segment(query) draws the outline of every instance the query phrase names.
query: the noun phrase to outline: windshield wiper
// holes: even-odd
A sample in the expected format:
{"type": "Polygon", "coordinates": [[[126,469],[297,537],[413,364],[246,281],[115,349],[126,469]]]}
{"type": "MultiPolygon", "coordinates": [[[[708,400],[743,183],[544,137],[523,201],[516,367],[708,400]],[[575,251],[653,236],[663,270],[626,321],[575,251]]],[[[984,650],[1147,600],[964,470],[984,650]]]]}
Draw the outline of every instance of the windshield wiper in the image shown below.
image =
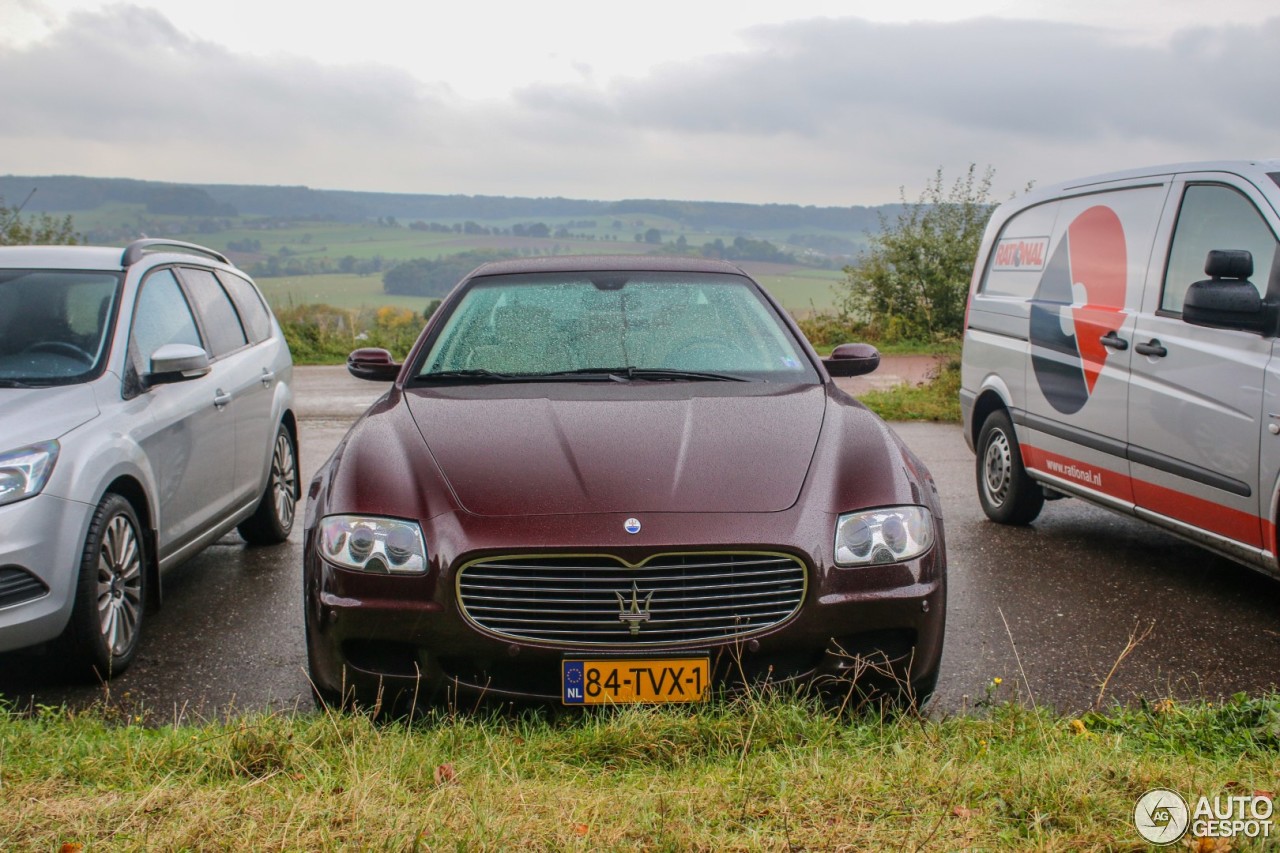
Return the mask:
{"type": "Polygon", "coordinates": [[[440,379],[451,380],[457,379],[464,380],[503,381],[518,381],[527,377],[516,374],[511,374],[483,369],[462,369],[425,373],[419,374],[415,379],[422,380],[436,380],[440,379]]]}
{"type": "Polygon", "coordinates": [[[621,381],[626,380],[676,380],[699,381],[749,381],[742,377],[730,374],[667,368],[626,366],[610,368],[589,368],[540,374],[536,378],[557,378],[581,376],[603,376],[621,381]]]}

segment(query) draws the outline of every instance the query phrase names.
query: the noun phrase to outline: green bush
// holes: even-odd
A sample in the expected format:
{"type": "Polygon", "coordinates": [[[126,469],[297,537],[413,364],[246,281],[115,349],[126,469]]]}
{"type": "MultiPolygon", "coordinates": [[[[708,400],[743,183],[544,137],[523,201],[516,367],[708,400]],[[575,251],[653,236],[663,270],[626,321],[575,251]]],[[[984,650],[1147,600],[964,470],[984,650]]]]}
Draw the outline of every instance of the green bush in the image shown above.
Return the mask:
{"type": "Polygon", "coordinates": [[[406,308],[387,306],[377,308],[345,309],[323,304],[289,306],[275,312],[291,351],[294,362],[300,364],[325,364],[342,363],[353,349],[365,347],[379,347],[389,350],[396,359],[403,359],[413,345],[427,320],[439,305],[438,301],[430,303],[423,315],[406,308]]]}

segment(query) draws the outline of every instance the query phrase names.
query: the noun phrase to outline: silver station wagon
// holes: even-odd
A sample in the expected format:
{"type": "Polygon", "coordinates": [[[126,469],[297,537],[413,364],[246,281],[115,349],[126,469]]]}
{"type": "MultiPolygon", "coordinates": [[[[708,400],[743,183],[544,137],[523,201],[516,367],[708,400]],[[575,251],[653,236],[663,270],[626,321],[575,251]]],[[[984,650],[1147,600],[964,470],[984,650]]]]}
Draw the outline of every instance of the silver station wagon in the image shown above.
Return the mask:
{"type": "Polygon", "coordinates": [[[278,325],[255,285],[217,252],[192,244],[141,239],[124,248],[72,247],[0,247],[0,652],[55,642],[74,672],[106,678],[125,670],[135,655],[146,610],[159,603],[161,571],[179,563],[236,527],[250,544],[271,544],[288,538],[299,493],[291,357],[278,325]]]}

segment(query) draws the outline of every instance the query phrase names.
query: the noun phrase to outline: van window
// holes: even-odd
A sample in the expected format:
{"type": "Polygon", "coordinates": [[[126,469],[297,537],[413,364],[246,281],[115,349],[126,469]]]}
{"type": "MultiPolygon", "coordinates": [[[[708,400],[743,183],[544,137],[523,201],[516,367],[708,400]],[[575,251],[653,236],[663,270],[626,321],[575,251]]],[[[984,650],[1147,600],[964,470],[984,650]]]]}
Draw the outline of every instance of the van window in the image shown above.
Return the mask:
{"type": "Polygon", "coordinates": [[[1169,255],[1161,302],[1162,311],[1181,314],[1185,293],[1191,284],[1206,278],[1204,270],[1207,255],[1210,250],[1249,250],[1253,258],[1254,272],[1251,281],[1261,294],[1265,293],[1277,246],[1276,237],[1251,201],[1236,189],[1220,185],[1191,185],[1184,194],[1169,255]]]}

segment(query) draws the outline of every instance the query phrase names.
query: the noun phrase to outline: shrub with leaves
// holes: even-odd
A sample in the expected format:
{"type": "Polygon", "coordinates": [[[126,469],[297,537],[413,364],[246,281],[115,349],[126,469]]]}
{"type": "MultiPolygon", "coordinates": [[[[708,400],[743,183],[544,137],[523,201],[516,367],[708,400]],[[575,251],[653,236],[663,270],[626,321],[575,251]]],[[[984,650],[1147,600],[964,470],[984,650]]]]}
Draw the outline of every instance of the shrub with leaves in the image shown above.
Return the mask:
{"type": "Polygon", "coordinates": [[[21,206],[11,207],[5,204],[3,197],[0,197],[0,245],[46,245],[50,244],[73,245],[79,243],[79,235],[75,232],[72,218],[69,214],[62,218],[56,218],[48,214],[24,215],[21,210],[21,206]]]}
{"type": "Polygon", "coordinates": [[[930,342],[961,336],[969,281],[982,234],[994,208],[991,187],[994,171],[989,167],[980,174],[972,163],[964,175],[947,188],[940,168],[914,203],[908,202],[902,190],[903,207],[895,223],[882,219],[882,231],[870,236],[870,246],[853,265],[845,267],[840,307],[845,315],[867,321],[883,340],[930,342]]]}

